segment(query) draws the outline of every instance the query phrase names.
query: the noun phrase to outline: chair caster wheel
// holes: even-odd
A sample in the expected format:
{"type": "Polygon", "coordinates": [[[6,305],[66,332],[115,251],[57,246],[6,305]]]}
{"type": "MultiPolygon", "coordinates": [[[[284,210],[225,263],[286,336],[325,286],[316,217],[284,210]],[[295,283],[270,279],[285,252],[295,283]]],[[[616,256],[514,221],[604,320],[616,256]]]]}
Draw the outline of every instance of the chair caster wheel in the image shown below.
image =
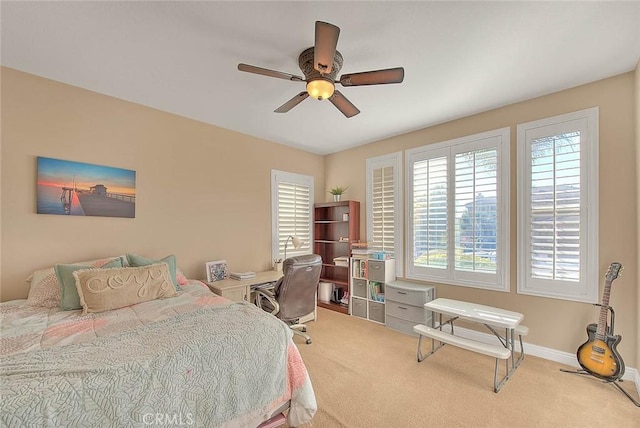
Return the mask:
{"type": "Polygon", "coordinates": [[[306,344],[311,344],[312,342],[312,340],[311,339],[307,339],[306,342],[306,344]]]}
{"type": "Polygon", "coordinates": [[[305,327],[301,329],[301,331],[306,333],[307,332],[307,328],[305,327]]]}

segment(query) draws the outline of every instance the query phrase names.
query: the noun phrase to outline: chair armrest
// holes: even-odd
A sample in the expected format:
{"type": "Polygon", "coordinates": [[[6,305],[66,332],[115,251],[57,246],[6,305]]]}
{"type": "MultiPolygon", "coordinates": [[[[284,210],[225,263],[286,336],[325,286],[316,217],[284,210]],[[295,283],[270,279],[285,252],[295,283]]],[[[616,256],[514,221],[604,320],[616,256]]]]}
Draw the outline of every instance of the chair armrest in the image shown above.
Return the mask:
{"type": "Polygon", "coordinates": [[[255,291],[256,298],[255,296],[255,305],[263,310],[267,311],[274,315],[279,312],[279,304],[276,300],[274,294],[270,290],[266,289],[259,289],[255,291]],[[273,309],[263,305],[263,301],[266,300],[273,309]]]}

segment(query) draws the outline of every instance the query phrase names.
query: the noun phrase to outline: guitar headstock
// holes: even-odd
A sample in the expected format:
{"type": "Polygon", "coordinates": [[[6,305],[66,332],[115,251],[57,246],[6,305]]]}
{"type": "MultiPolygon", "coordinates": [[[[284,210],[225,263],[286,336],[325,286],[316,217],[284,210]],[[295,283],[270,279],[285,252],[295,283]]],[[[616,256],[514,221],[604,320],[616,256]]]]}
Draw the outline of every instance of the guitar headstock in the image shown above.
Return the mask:
{"type": "Polygon", "coordinates": [[[611,282],[617,278],[621,272],[622,271],[622,267],[621,263],[617,262],[612,262],[609,267],[605,278],[607,281],[611,282]]]}

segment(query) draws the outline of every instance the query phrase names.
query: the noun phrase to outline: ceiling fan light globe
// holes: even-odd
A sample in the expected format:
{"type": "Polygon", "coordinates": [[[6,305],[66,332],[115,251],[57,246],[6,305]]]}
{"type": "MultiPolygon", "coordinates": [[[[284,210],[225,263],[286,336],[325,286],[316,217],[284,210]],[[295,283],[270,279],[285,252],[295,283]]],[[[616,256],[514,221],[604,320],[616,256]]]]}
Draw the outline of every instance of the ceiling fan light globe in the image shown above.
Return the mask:
{"type": "Polygon", "coordinates": [[[329,80],[325,78],[321,78],[312,80],[307,83],[307,91],[310,96],[316,99],[320,100],[329,98],[333,95],[334,91],[334,84],[329,80]]]}

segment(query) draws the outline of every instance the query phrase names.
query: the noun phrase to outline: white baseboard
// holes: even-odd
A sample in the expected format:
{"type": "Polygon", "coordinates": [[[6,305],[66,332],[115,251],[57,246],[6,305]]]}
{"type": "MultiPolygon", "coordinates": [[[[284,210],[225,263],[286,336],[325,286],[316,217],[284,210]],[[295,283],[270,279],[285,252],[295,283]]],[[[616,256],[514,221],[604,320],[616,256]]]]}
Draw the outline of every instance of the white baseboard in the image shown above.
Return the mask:
{"type": "MultiPolygon", "coordinates": [[[[528,343],[525,340],[524,345],[526,355],[531,355],[571,366],[579,368],[579,364],[575,354],[565,352],[528,343]]],[[[491,344],[496,344],[496,339],[493,334],[480,332],[455,326],[456,335],[481,342],[491,344]]],[[[639,396],[640,394],[640,372],[635,368],[626,367],[622,380],[634,382],[639,396]]],[[[450,332],[451,326],[447,324],[443,328],[444,331],[450,332]]],[[[518,344],[516,344],[516,351],[518,351],[518,344]]]]}

